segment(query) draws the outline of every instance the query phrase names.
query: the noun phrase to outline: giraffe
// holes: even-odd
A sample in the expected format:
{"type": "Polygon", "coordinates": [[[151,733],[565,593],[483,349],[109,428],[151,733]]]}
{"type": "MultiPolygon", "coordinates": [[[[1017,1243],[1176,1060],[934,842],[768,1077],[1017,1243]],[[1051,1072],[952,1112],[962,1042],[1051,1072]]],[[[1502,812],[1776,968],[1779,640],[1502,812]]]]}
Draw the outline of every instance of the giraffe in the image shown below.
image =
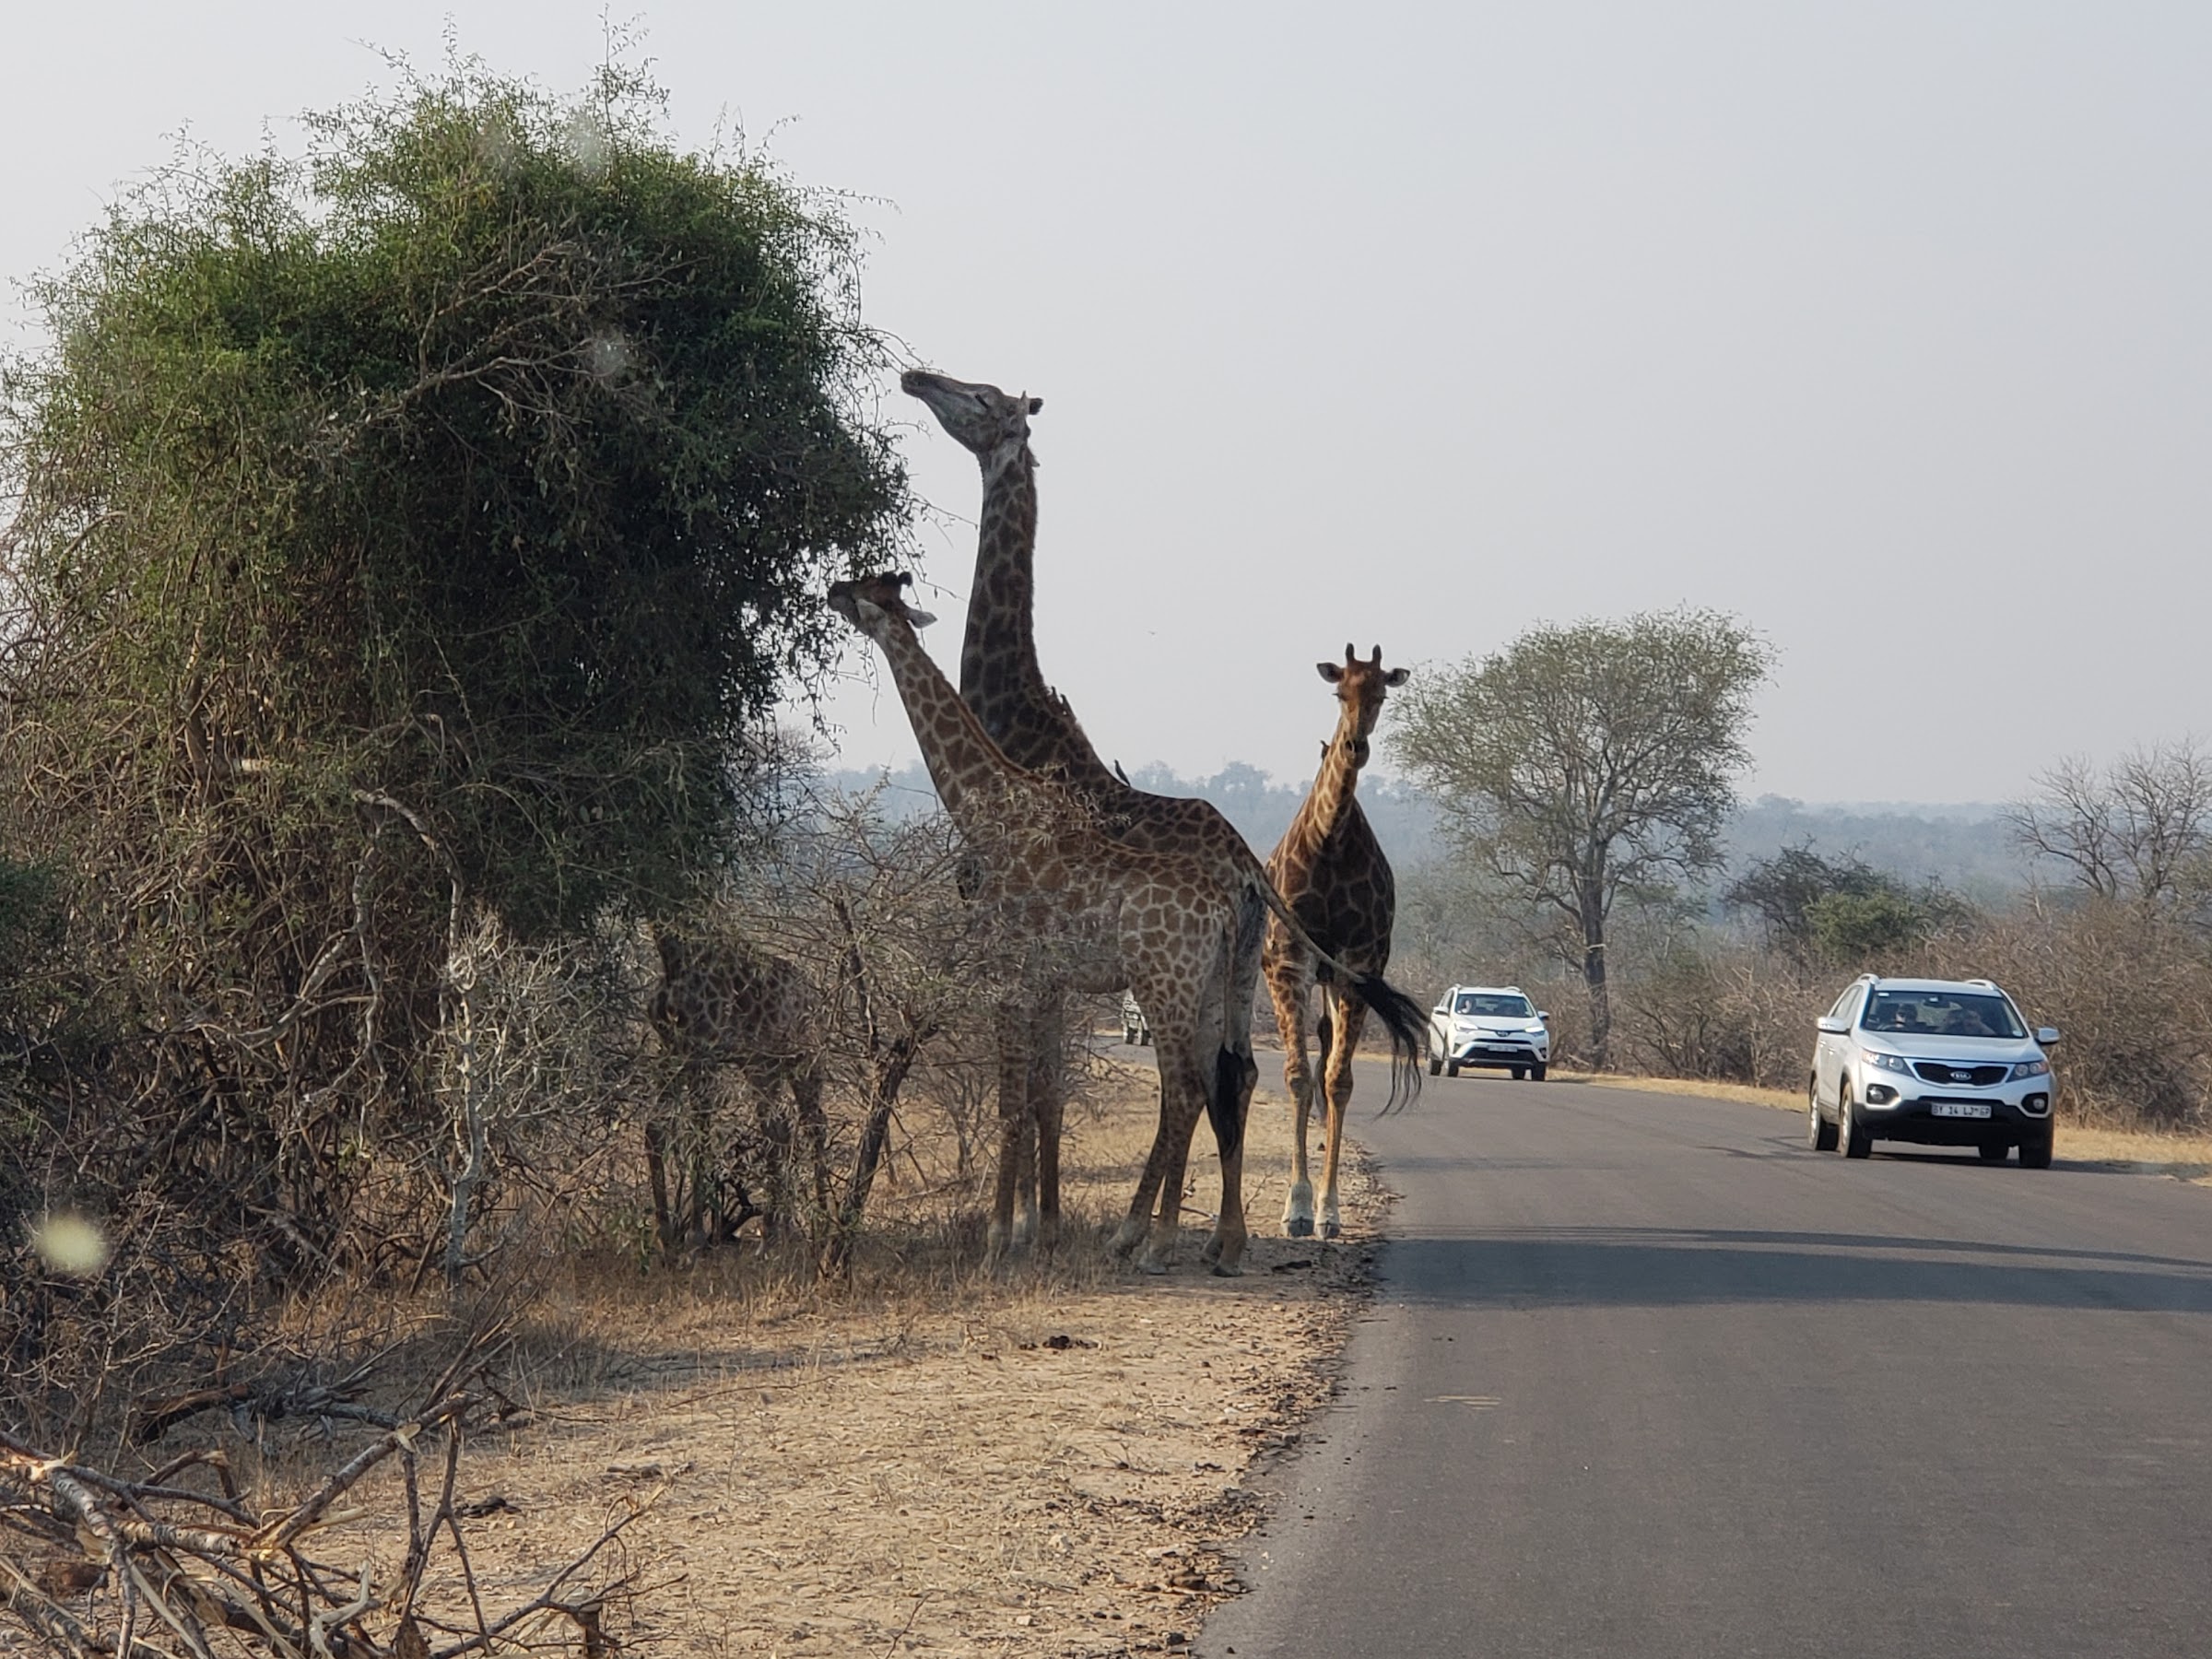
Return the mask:
{"type": "MultiPolygon", "coordinates": [[[[1335,686],[1340,712],[1311,790],[1268,862],[1268,875],[1312,938],[1343,959],[1378,977],[1388,964],[1394,915],[1394,876],[1355,797],[1359,774],[1370,757],[1370,741],[1387,691],[1409,677],[1406,668],[1382,669],[1381,646],[1364,662],[1347,642],[1344,664],[1318,663],[1320,677],[1335,686]]],[[[1282,1219],[1289,1237],[1311,1236],[1315,1227],[1314,1199],[1307,1165],[1307,1130],[1315,1085],[1306,1051],[1305,1018],[1311,987],[1323,982],[1324,1005],[1318,1030],[1326,1107],[1320,1224],[1323,1238],[1340,1234],[1337,1181],[1344,1121],[1353,1089],[1351,1065],[1367,1013],[1278,923],[1267,929],[1265,971],[1284,1051],[1286,1077],[1295,1102],[1292,1182],[1282,1219]]]]}
{"type": "MultiPolygon", "coordinates": [[[[1193,852],[1211,862],[1232,885],[1258,863],[1232,825],[1209,802],[1140,792],[1100,760],[1066,700],[1046,684],[1034,641],[1034,556],[1038,505],[1028,418],[1041,412],[1042,399],[914,369],[901,376],[901,387],[926,406],[949,435],[977,456],[982,482],[978,551],[962,652],[960,692],[987,733],[1017,765],[1059,779],[1090,806],[1102,831],[1127,845],[1146,850],[1193,852]]],[[[1225,1184],[1230,1152],[1240,1153],[1242,1126],[1258,1067],[1253,1057],[1249,1014],[1259,982],[1267,906],[1259,888],[1246,882],[1239,914],[1232,1000],[1243,1018],[1232,1018],[1230,1041],[1242,1075],[1233,1123],[1236,1147],[1223,1146],[1225,1184]]],[[[1061,1021],[1055,1018],[1036,1041],[1038,1062],[1022,1074],[1002,1054],[1002,1079],[1024,1075],[1034,1090],[1030,1115],[1040,1124],[1059,1122],[1061,1021]]],[[[1234,1264],[1243,1249],[1242,1234],[1230,1241],[1224,1219],[1206,1245],[1206,1259],[1234,1264]]],[[[1057,1196],[1041,1182],[1040,1203],[1056,1213],[1057,1196]]],[[[1241,1206],[1225,1194],[1220,1215],[1241,1214],[1241,1206]]]]}
{"type": "MultiPolygon", "coordinates": [[[[1014,765],[922,648],[914,629],[931,618],[907,606],[900,592],[912,577],[888,574],[832,585],[830,605],[883,650],[941,801],[983,865],[978,899],[1023,954],[1017,1000],[1040,984],[1052,992],[1131,989],[1151,1018],[1161,1079],[1160,1120],[1143,1175],[1114,1243],[1124,1253],[1143,1242],[1142,1265],[1164,1272],[1179,1230],[1182,1182],[1197,1115],[1207,1114],[1222,1147],[1223,1208],[1216,1231],[1215,1272],[1236,1272],[1246,1233],[1241,1209],[1241,1114],[1250,1078],[1231,1040],[1236,1023],[1234,961],[1242,911],[1253,894],[1381,1014],[1402,1046],[1401,1071],[1418,1087],[1411,1060],[1426,1032],[1422,1009],[1400,994],[1319,951],[1268,886],[1265,869],[1242,844],[1242,866],[1227,871],[1206,853],[1138,849],[1105,833],[1088,802],[1063,782],[1014,765]]],[[[1006,1238],[1013,1200],[1015,1133],[1021,1100],[1001,1093],[1002,1149],[991,1232],[1006,1238]]]]}
{"type": "MultiPolygon", "coordinates": [[[[709,1217],[719,1202],[709,1199],[704,1147],[693,1147],[692,1191],[687,1206],[705,1223],[709,1236],[733,1230],[756,1212],[771,1230],[792,1218],[794,1158],[806,1159],[816,1216],[829,1213],[826,1124],[822,1107],[823,1078],[819,1054],[819,999],[798,968],[783,957],[762,954],[743,942],[655,929],[663,975],[651,1001],[649,1017],[665,1049],[680,1060],[679,1088],[696,1101],[713,1066],[735,1066],[757,1098],[767,1148],[768,1180],[764,1208],[756,1209],[741,1185],[736,1216],[709,1217]],[[795,1148],[780,1096],[789,1089],[805,1144],[795,1148]]],[[[669,1202],[665,1133],[655,1128],[648,1134],[648,1167],[664,1248],[672,1248],[690,1227],[669,1202]]]]}

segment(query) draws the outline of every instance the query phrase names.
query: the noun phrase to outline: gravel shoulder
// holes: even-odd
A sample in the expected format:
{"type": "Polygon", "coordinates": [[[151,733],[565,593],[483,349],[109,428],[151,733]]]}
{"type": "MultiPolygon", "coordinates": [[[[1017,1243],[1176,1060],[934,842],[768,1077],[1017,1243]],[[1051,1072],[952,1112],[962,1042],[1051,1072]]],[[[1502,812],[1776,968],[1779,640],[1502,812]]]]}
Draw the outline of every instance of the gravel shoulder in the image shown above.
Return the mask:
{"type": "MultiPolygon", "coordinates": [[[[1290,1112],[1277,1091],[1256,1097],[1246,1185],[1256,1231],[1242,1277],[1216,1279],[1195,1263],[1218,1168],[1194,1156],[1182,1258],[1170,1276],[1146,1279],[1110,1262],[1100,1236],[1135,1179],[1126,1146],[1148,1141],[1155,1099],[1148,1074],[1129,1068],[1071,1136],[1069,1210],[1079,1225],[1053,1258],[994,1277],[971,1270],[935,1289],[793,1309],[744,1288],[742,1265],[656,1275],[549,1300],[523,1336],[529,1424],[469,1446],[458,1484],[489,1512],[469,1529],[473,1568],[486,1602],[526,1600],[614,1519],[644,1505],[601,1571],[634,1572],[643,1590],[607,1631],[640,1653],[1103,1655],[1182,1650],[1210,1606],[1238,1592],[1223,1552],[1260,1518],[1246,1480],[1255,1463],[1298,1442],[1307,1419],[1329,1399],[1349,1325],[1369,1285],[1382,1193],[1355,1168],[1345,1241],[1332,1246],[1274,1237],[1286,1183],[1290,1112]]],[[[392,1535],[387,1515],[367,1514],[327,1534],[327,1558],[352,1561],[392,1535]]]]}

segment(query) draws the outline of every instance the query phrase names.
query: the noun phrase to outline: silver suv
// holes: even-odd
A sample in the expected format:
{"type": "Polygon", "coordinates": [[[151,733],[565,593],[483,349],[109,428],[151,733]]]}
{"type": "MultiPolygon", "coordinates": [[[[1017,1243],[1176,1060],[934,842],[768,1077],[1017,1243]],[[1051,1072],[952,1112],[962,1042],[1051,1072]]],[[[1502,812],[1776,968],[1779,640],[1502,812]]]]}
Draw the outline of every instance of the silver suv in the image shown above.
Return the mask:
{"type": "Polygon", "coordinates": [[[1537,1011],[1520,987],[1463,986],[1450,986],[1431,1013],[1428,1059],[1430,1074],[1455,1077],[1467,1066],[1506,1069],[1516,1081],[1527,1077],[1541,1083],[1547,1077],[1550,1040],[1545,1013],[1537,1011]]]}
{"type": "Polygon", "coordinates": [[[1869,974],[1853,982],[1818,1022],[1818,1037],[1808,1085],[1807,1141],[1815,1150],[1841,1149],[1848,1158],[1865,1158],[1877,1138],[1977,1148],[1983,1161],[2001,1162],[2017,1145],[2024,1167],[2047,1169],[2052,1161],[2055,1080],[2046,1051],[2061,1034],[2048,1026],[2030,1032],[2012,1000],[1992,982],[1885,979],[1869,974]]]}

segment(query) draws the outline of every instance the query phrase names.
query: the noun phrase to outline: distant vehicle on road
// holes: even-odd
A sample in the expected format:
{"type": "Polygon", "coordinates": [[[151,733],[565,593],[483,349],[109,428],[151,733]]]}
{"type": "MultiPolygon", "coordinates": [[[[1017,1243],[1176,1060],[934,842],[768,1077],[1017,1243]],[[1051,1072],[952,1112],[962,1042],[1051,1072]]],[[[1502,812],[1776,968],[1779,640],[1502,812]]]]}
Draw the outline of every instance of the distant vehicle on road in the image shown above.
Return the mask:
{"type": "Polygon", "coordinates": [[[1147,1019],[1132,994],[1124,990],[1120,1004],[1124,1044],[1140,1046],[1151,1046],[1153,1042],[1152,1031],[1147,1019]]]}
{"type": "Polygon", "coordinates": [[[2016,1146],[2024,1167],[2048,1169],[2053,1157],[2055,1082],[2047,1051],[2061,1036],[2055,1028],[2029,1029],[2013,1001],[1990,980],[1950,981],[1885,979],[1869,974],[1853,981],[1818,1024],[1818,1036],[1808,1084],[1806,1142],[1816,1150],[1841,1149],[1847,1158],[1867,1158],[1876,1139],[1977,1147],[1984,1162],[2002,1162],[2016,1146]]]}
{"type": "Polygon", "coordinates": [[[1515,1081],[1527,1077],[1542,1082],[1547,1075],[1550,1038],[1545,1015],[1518,986],[1455,985],[1448,988],[1431,1013],[1428,1059],[1430,1074],[1457,1077],[1464,1067],[1506,1069],[1515,1081]]]}

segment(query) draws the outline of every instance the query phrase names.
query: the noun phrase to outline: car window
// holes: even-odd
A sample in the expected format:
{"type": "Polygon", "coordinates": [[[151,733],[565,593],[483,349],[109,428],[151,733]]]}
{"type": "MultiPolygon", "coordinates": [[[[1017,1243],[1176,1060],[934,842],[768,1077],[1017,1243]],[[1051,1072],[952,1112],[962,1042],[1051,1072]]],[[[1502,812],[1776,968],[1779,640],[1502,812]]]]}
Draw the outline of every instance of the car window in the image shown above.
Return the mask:
{"type": "Polygon", "coordinates": [[[1871,996],[1860,1028],[1878,1035],[1905,1038],[1921,1037],[2023,1039],[2027,1033],[2013,1007],[2003,994],[1939,991],[1876,991],[1871,996]]]}
{"type": "Polygon", "coordinates": [[[1858,993],[1858,987],[1854,985],[1842,992],[1830,1011],[1830,1018],[1849,1021],[1852,1006],[1858,993]]]}
{"type": "Polygon", "coordinates": [[[1535,1010],[1524,996],[1512,994],[1464,993],[1457,997],[1455,1012],[1461,1015],[1497,1018],[1531,1018],[1535,1010]]]}

